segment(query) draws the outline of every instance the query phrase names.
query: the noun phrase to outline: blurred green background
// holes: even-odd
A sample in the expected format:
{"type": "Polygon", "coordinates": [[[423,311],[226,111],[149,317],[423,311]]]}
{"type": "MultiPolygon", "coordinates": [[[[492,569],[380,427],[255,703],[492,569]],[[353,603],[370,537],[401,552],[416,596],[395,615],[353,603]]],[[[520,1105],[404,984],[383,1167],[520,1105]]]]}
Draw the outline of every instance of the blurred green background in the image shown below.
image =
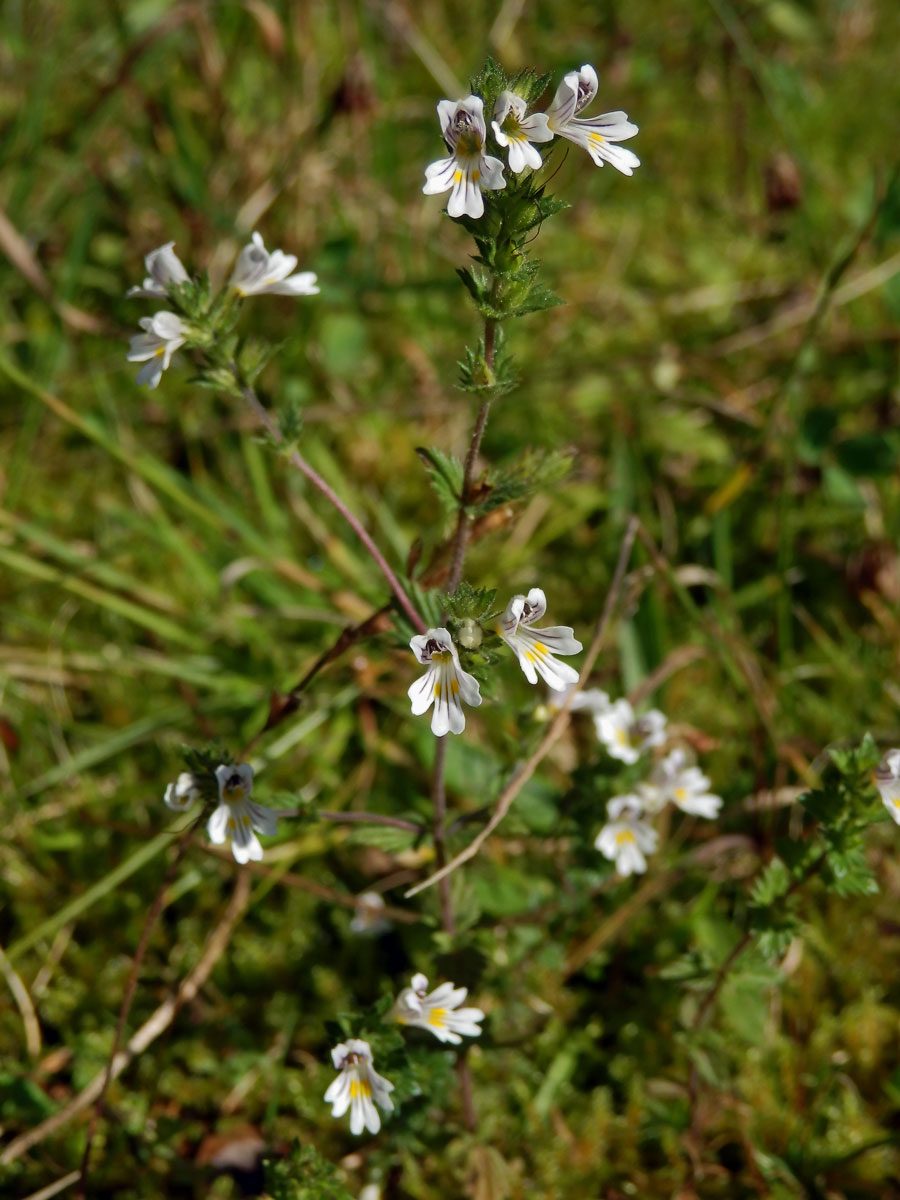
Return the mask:
{"type": "MultiPolygon", "coordinates": [[[[638,555],[631,605],[596,673],[600,687],[653,699],[698,752],[727,806],[716,826],[679,828],[643,883],[616,883],[591,847],[605,796],[571,768],[595,753],[579,726],[556,751],[503,830],[455,884],[461,932],[454,945],[435,938],[433,893],[406,906],[415,919],[372,941],[351,935],[352,896],[374,883],[401,907],[403,884],[429,865],[427,848],[285,822],[209,982],[107,1096],[90,1194],[117,1197],[258,1195],[258,1180],[221,1171],[223,1146],[313,1143],[355,1192],[375,1178],[396,1197],[900,1196],[900,1058],[896,830],[880,827],[870,841],[881,895],[837,902],[809,890],[801,902],[808,933],[777,966],[750,957],[702,1033],[690,1030],[698,996],[735,940],[750,879],[793,820],[790,804],[823,746],[871,731],[887,744],[900,740],[898,525],[900,190],[896,177],[900,8],[890,0],[692,0],[680,4],[464,3],[44,3],[0,5],[0,933],[0,1124],[6,1141],[54,1113],[104,1067],[135,944],[165,870],[163,787],[180,771],[179,746],[218,742],[236,753],[263,725],[273,691],[289,688],[339,633],[387,601],[382,579],[334,512],[259,441],[245,412],[193,384],[182,354],[154,393],[136,388],[126,340],[153,306],[124,298],[148,250],[172,238],[185,263],[221,282],[251,229],[319,274],[321,297],[248,301],[245,325],[282,347],[260,383],[269,402],[303,407],[303,451],[361,517],[398,570],[419,538],[427,556],[447,531],[414,447],[465,451],[473,402],[454,388],[457,361],[479,324],[455,275],[471,246],[422,188],[424,166],[442,153],[434,104],[462,94],[485,57],[554,74],[593,62],[602,81],[595,111],[623,108],[640,126],[634,179],[558,151],[552,190],[572,205],[540,232],[545,280],[567,303],[509,330],[523,385],[494,407],[483,458],[511,464],[527,449],[572,449],[569,480],[501,514],[470,548],[466,578],[509,595],[540,583],[552,617],[586,637],[601,608],[627,513],[639,514],[675,573],[661,577],[638,555]],[[470,1055],[479,1128],[465,1133],[450,1067],[433,1103],[413,1101],[377,1139],[354,1142],[320,1099],[331,1078],[325,1020],[398,987],[414,967],[464,980],[490,1019],[470,1055]]],[[[399,633],[385,632],[326,669],[295,715],[260,744],[260,796],[427,818],[433,738],[405,700],[415,667],[399,633]]],[[[228,904],[236,869],[197,838],[149,945],[128,1030],[138,1028],[193,966],[228,904]]],[[[452,816],[487,806],[538,724],[535,695],[511,664],[447,757],[452,816]]],[[[22,1198],[79,1167],[84,1116],[0,1171],[3,1194],[22,1198]]]]}

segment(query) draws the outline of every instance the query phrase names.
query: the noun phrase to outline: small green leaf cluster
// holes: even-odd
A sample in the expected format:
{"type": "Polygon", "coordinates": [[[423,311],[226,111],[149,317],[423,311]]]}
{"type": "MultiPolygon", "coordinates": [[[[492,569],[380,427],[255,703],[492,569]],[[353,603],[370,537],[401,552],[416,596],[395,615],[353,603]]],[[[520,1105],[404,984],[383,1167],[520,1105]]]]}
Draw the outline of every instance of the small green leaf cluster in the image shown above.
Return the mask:
{"type": "Polygon", "coordinates": [[[562,481],[571,469],[574,456],[570,451],[532,449],[524,452],[518,456],[514,463],[493,469],[479,490],[478,499],[469,506],[469,511],[479,517],[504,506],[527,499],[538,492],[562,481]]]}
{"type": "Polygon", "coordinates": [[[458,509],[461,499],[464,476],[463,465],[457,458],[434,447],[417,447],[416,451],[424,464],[432,487],[443,508],[449,513],[455,513],[458,509]]]}
{"type": "Polygon", "coordinates": [[[508,90],[522,97],[528,105],[538,101],[549,85],[551,78],[550,74],[541,74],[529,68],[521,70],[513,76],[508,76],[500,65],[489,55],[482,69],[470,82],[471,93],[481,96],[484,101],[486,113],[491,113],[501,92],[508,90]]]}
{"type": "Polygon", "coordinates": [[[311,1145],[302,1145],[299,1140],[295,1140],[288,1155],[281,1159],[265,1159],[264,1164],[264,1174],[266,1190],[273,1200],[354,1200],[353,1195],[342,1185],[340,1172],[311,1145]]]}
{"type": "Polygon", "coordinates": [[[881,756],[871,735],[867,734],[858,748],[830,750],[832,766],[825,773],[821,784],[801,797],[800,804],[816,825],[806,837],[798,839],[781,839],[776,843],[777,853],[756,881],[750,896],[750,925],[763,952],[772,955],[782,953],[799,928],[799,920],[790,899],[801,885],[814,876],[818,876],[828,891],[840,896],[872,894],[879,889],[865,856],[865,834],[869,825],[879,817],[880,803],[870,777],[881,756]]]}

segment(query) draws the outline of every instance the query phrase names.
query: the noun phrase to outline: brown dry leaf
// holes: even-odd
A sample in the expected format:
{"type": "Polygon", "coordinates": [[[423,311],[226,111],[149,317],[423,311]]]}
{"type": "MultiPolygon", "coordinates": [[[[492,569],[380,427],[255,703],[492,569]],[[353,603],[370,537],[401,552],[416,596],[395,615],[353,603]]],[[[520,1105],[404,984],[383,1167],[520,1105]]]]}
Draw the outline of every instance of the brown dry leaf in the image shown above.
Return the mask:
{"type": "Polygon", "coordinates": [[[498,1151],[488,1146],[474,1146],[469,1155],[470,1178],[468,1188],[468,1193],[472,1200],[508,1200],[511,1193],[511,1185],[509,1169],[505,1161],[498,1151]]]}

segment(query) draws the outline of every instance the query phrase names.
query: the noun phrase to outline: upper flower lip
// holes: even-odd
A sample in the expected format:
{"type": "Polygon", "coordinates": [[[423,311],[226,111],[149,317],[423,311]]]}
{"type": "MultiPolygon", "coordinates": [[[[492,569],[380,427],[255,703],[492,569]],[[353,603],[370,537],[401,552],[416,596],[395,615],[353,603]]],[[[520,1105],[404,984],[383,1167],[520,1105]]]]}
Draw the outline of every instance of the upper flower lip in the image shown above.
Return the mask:
{"type": "Polygon", "coordinates": [[[453,101],[445,99],[440,101],[437,106],[442,135],[451,150],[455,150],[462,133],[469,129],[476,134],[482,147],[486,139],[486,130],[483,100],[476,95],[470,95],[464,99],[453,101]]]}
{"type": "Polygon", "coordinates": [[[145,267],[148,273],[142,285],[131,288],[127,293],[128,297],[141,296],[151,298],[166,298],[168,286],[172,284],[178,285],[187,282],[189,277],[183,265],[173,249],[175,242],[171,241],[151,251],[145,257],[145,267]]]}

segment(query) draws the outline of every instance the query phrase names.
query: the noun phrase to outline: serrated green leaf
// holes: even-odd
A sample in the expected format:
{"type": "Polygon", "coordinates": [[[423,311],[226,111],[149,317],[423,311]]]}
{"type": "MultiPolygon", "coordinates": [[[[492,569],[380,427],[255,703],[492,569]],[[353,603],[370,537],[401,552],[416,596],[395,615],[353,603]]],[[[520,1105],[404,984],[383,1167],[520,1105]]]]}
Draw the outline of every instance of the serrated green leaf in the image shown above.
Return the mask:
{"type": "Polygon", "coordinates": [[[353,1194],[342,1185],[340,1172],[311,1146],[303,1146],[297,1139],[293,1144],[288,1157],[280,1160],[264,1159],[264,1173],[266,1190],[274,1200],[354,1200],[353,1194]]]}

